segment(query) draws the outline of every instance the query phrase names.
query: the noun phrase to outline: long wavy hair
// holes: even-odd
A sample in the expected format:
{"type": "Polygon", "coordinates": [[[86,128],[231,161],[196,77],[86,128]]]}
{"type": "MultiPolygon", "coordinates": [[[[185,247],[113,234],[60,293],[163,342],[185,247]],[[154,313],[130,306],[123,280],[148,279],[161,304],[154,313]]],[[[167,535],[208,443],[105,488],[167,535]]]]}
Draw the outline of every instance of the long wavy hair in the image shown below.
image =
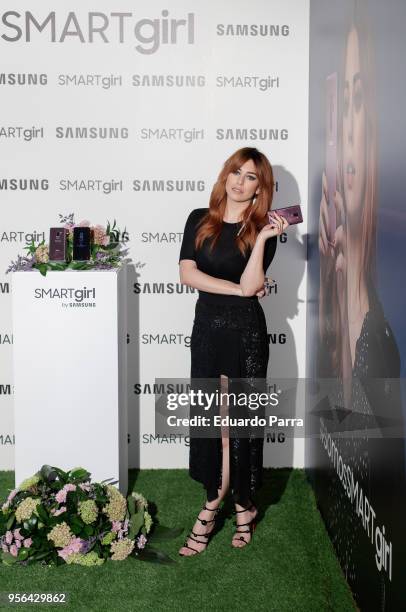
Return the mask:
{"type": "Polygon", "coordinates": [[[209,250],[213,249],[220,235],[227,201],[227,195],[225,186],[228,175],[237,170],[248,160],[252,160],[255,166],[259,182],[260,193],[255,197],[255,203],[246,208],[242,218],[243,230],[236,238],[236,244],[244,256],[249,248],[253,248],[258,233],[262,227],[268,223],[267,212],[271,207],[273,197],[274,181],[272,167],[266,156],[257,149],[252,147],[243,147],[234,152],[225,162],[211,193],[208,212],[200,221],[196,235],[195,244],[196,249],[200,248],[206,238],[211,240],[209,250]]]}
{"type": "MultiPolygon", "coordinates": [[[[359,232],[359,239],[362,245],[362,262],[357,282],[359,291],[363,279],[368,288],[376,285],[376,256],[378,189],[377,154],[378,156],[377,131],[376,93],[376,73],[374,53],[374,44],[371,34],[368,16],[368,7],[363,0],[355,0],[352,20],[347,32],[343,60],[343,76],[345,72],[345,55],[348,42],[348,37],[352,30],[356,31],[358,39],[360,66],[364,92],[364,103],[366,111],[366,176],[364,197],[359,232]]],[[[332,323],[335,336],[335,344],[332,354],[333,369],[342,376],[342,334],[338,304],[338,296],[334,285],[332,297],[332,323]]],[[[338,156],[339,162],[339,183],[337,187],[342,195],[344,207],[346,209],[345,195],[343,187],[344,181],[344,169],[342,165],[342,153],[343,147],[342,136],[343,114],[342,106],[339,104],[338,156]]]]}

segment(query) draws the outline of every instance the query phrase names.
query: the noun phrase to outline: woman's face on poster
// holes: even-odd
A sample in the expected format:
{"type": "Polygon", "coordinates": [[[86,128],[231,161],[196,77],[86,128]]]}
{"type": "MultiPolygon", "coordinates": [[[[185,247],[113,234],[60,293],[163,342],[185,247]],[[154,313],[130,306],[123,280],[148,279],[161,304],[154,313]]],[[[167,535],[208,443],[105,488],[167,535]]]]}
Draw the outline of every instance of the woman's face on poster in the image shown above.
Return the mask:
{"type": "Polygon", "coordinates": [[[358,34],[353,28],[347,38],[343,100],[343,113],[342,136],[344,194],[348,221],[359,222],[361,215],[364,198],[366,174],[366,130],[365,93],[360,63],[358,34]]]}

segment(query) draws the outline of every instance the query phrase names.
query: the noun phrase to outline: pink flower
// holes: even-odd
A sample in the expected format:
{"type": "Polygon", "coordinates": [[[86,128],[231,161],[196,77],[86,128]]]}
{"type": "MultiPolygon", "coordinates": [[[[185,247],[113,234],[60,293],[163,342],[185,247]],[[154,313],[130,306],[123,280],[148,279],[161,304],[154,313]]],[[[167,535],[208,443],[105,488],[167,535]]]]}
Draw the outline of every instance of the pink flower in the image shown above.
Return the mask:
{"type": "Polygon", "coordinates": [[[14,488],[10,493],[7,498],[7,502],[11,502],[13,498],[14,498],[18,491],[18,488],[14,488]]]}
{"type": "Polygon", "coordinates": [[[73,236],[73,232],[74,224],[66,223],[64,226],[64,228],[68,229],[70,237],[71,236],[73,236]]]}
{"type": "Polygon", "coordinates": [[[73,538],[70,543],[69,546],[70,547],[72,552],[75,553],[81,552],[83,541],[78,537],[74,538],[73,538]]]}
{"type": "Polygon", "coordinates": [[[10,546],[10,554],[16,557],[18,553],[18,549],[16,545],[14,544],[10,546]]]}
{"type": "Polygon", "coordinates": [[[80,553],[82,549],[83,544],[83,540],[77,537],[74,537],[67,546],[62,549],[58,551],[58,555],[60,556],[66,561],[67,557],[71,554],[76,553],[80,553]]]}
{"type": "Polygon", "coordinates": [[[15,543],[15,545],[18,549],[21,548],[21,542],[20,540],[16,540],[15,543]]]}
{"type": "Polygon", "coordinates": [[[110,241],[110,237],[106,234],[106,230],[103,226],[99,225],[95,225],[93,228],[94,244],[106,246],[108,245],[110,241]]]}
{"type": "Polygon", "coordinates": [[[90,221],[86,220],[83,220],[79,223],[75,225],[78,227],[90,227],[90,221]]]}
{"type": "Polygon", "coordinates": [[[121,528],[121,521],[117,521],[116,520],[112,521],[112,531],[115,532],[119,532],[121,528]]]}
{"type": "Polygon", "coordinates": [[[14,539],[17,540],[23,540],[24,538],[25,537],[20,534],[20,529],[22,528],[17,528],[19,529],[15,529],[13,533],[14,535],[14,539]]]}
{"type": "Polygon", "coordinates": [[[71,555],[70,551],[68,552],[66,548],[64,548],[59,550],[58,551],[58,555],[66,561],[66,560],[70,553],[71,555]]]}
{"type": "Polygon", "coordinates": [[[3,553],[4,552],[9,552],[9,550],[7,545],[3,543],[2,546],[3,553]]]}
{"type": "Polygon", "coordinates": [[[65,489],[63,488],[56,494],[55,498],[58,503],[62,503],[66,502],[66,495],[67,493],[65,489]]]}
{"type": "Polygon", "coordinates": [[[55,498],[58,503],[65,503],[66,501],[67,493],[70,491],[75,491],[76,489],[76,485],[69,483],[68,483],[56,494],[55,498]]]}
{"type": "Polygon", "coordinates": [[[54,516],[58,516],[63,513],[66,512],[66,506],[62,506],[58,509],[54,509],[51,511],[53,515],[54,516]]]}
{"type": "Polygon", "coordinates": [[[147,541],[147,538],[144,536],[146,535],[141,534],[137,539],[137,545],[140,549],[144,548],[147,541]]]}
{"type": "Polygon", "coordinates": [[[80,483],[79,486],[83,491],[90,491],[91,489],[91,485],[87,483],[80,483]]]}
{"type": "Polygon", "coordinates": [[[23,541],[23,545],[25,548],[29,548],[32,544],[32,538],[27,538],[23,541]]]}
{"type": "Polygon", "coordinates": [[[118,539],[120,539],[124,538],[127,534],[128,533],[129,519],[125,519],[122,523],[122,525],[118,532],[118,539]]]}
{"type": "Polygon", "coordinates": [[[13,535],[11,531],[7,531],[5,535],[5,540],[7,544],[11,544],[13,540],[13,535]]]}

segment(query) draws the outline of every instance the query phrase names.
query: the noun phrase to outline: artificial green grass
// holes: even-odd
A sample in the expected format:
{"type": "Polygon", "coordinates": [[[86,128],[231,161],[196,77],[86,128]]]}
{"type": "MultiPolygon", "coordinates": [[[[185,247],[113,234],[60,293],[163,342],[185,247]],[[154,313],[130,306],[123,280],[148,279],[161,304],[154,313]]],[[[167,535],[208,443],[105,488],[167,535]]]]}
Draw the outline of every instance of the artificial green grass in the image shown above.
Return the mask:
{"type": "MultiPolygon", "coordinates": [[[[227,499],[219,523],[220,527],[204,553],[186,559],[177,555],[204,501],[202,485],[190,479],[186,470],[130,470],[130,487],[144,494],[150,502],[150,510],[157,508],[156,518],[165,526],[184,526],[184,533],[177,538],[155,546],[168,553],[177,563],[170,565],[158,565],[131,559],[119,562],[110,561],[99,567],[87,568],[71,565],[52,567],[35,566],[21,567],[0,566],[0,592],[66,592],[70,601],[65,605],[35,604],[1,606],[0,609],[37,610],[136,611],[194,611],[201,609],[216,612],[225,610],[280,612],[350,612],[357,609],[316,506],[315,497],[302,469],[264,469],[264,484],[258,496],[259,520],[252,542],[242,550],[231,548],[233,530],[230,499],[227,499]]],[[[0,501],[14,485],[14,472],[0,472],[0,501]]]]}

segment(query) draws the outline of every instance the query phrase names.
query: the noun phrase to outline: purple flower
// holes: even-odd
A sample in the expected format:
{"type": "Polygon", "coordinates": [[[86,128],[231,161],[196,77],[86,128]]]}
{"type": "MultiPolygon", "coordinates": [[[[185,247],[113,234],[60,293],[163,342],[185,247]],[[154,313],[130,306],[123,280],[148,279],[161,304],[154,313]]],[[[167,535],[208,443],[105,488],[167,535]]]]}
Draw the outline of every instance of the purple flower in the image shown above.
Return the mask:
{"type": "Polygon", "coordinates": [[[87,540],[83,540],[82,543],[82,547],[81,552],[84,554],[86,554],[90,549],[97,538],[97,536],[92,536],[87,540]]]}
{"type": "Polygon", "coordinates": [[[6,544],[11,544],[13,540],[13,535],[11,531],[7,531],[5,535],[5,540],[6,544]]]}
{"type": "Polygon", "coordinates": [[[122,525],[121,521],[115,520],[113,520],[112,523],[112,529],[110,529],[114,532],[119,532],[121,529],[121,525],[122,525]]]}

